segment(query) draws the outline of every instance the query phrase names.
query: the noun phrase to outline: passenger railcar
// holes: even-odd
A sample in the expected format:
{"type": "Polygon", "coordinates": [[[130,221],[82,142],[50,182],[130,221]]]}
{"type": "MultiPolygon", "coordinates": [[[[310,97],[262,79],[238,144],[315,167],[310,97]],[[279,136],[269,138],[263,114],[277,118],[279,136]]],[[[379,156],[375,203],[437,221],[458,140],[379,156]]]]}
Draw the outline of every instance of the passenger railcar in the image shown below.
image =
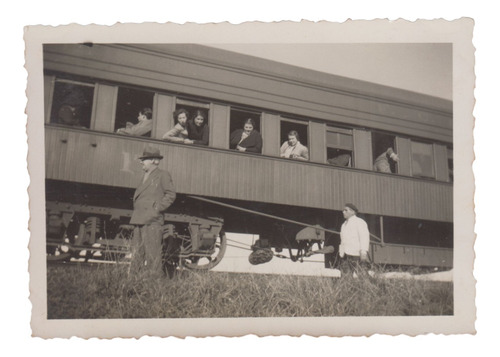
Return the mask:
{"type": "MultiPolygon", "coordinates": [[[[371,247],[371,257],[376,263],[444,267],[453,266],[453,121],[452,102],[442,99],[361,81],[341,77],[200,45],[184,44],[45,44],[44,49],[45,146],[46,189],[48,232],[66,229],[78,219],[88,225],[88,214],[110,218],[106,227],[99,227],[105,234],[126,226],[132,203],[132,195],[140,177],[140,166],[136,161],[147,144],[158,146],[164,158],[160,165],[171,173],[179,197],[168,212],[200,217],[223,217],[225,231],[258,234],[261,246],[275,249],[302,248],[295,236],[304,226],[274,219],[273,216],[339,231],[342,220],[341,210],[347,201],[358,206],[374,237],[371,247]],[[199,109],[206,114],[210,131],[208,146],[169,143],[162,140],[162,135],[175,124],[172,113],[181,107],[191,111],[199,109]],[[252,118],[263,139],[262,154],[241,153],[230,148],[229,133],[241,127],[247,118],[252,118]],[[308,147],[310,156],[308,162],[280,158],[280,147],[292,129],[299,133],[301,143],[308,147]],[[153,128],[142,137],[116,134],[117,129],[137,120],[137,112],[146,106],[153,109],[153,128]],[[399,155],[399,162],[391,162],[389,172],[374,171],[374,160],[390,147],[399,155]],[[203,202],[191,196],[211,199],[203,202]]],[[[338,244],[338,236],[327,231],[325,236],[338,244]]]]}

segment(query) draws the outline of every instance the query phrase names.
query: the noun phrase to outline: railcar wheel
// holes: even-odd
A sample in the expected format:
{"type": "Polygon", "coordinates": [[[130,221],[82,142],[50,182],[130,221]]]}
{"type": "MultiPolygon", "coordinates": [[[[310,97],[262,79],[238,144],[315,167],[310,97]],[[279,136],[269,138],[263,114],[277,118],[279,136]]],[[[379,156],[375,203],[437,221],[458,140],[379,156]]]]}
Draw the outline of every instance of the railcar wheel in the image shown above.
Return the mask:
{"type": "Polygon", "coordinates": [[[208,256],[195,256],[187,258],[182,258],[182,266],[194,270],[209,270],[215,267],[222,259],[225,253],[226,247],[226,239],[225,232],[221,230],[217,238],[213,248],[213,252],[208,256]]]}

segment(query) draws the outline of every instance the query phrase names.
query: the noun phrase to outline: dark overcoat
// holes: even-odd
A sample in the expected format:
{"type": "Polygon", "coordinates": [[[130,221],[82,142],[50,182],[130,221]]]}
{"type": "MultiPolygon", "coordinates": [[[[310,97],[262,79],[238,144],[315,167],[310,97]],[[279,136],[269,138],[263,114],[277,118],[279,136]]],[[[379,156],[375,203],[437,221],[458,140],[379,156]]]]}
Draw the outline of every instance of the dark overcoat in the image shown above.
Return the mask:
{"type": "Polygon", "coordinates": [[[230,138],[230,146],[233,150],[238,144],[242,147],[246,148],[246,152],[261,153],[263,144],[262,137],[258,131],[254,130],[250,133],[250,135],[240,142],[243,131],[243,129],[238,129],[231,133],[230,138]]]}
{"type": "Polygon", "coordinates": [[[163,224],[163,212],[174,202],[176,195],[171,177],[169,173],[158,168],[151,172],[145,182],[141,183],[135,192],[133,201],[134,205],[134,210],[131,219],[130,224],[139,225],[150,224],[154,223],[163,224]]]}

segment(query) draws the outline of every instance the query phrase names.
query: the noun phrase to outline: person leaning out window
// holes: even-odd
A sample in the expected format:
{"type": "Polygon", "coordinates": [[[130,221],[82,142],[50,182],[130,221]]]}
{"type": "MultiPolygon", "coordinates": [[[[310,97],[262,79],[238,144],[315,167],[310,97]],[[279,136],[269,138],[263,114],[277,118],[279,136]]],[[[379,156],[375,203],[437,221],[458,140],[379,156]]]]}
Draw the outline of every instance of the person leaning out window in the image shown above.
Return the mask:
{"type": "Polygon", "coordinates": [[[189,144],[202,145],[207,146],[209,141],[209,128],[205,120],[205,114],[200,110],[195,111],[194,120],[188,120],[186,127],[188,134],[188,138],[183,140],[185,144],[189,144]]]}
{"type": "Polygon", "coordinates": [[[244,122],[244,129],[238,129],[232,132],[230,136],[230,147],[237,150],[242,152],[246,152],[261,153],[263,143],[261,135],[255,128],[255,122],[250,118],[244,122]]]}
{"type": "Polygon", "coordinates": [[[166,141],[180,143],[184,143],[184,140],[188,138],[188,132],[186,127],[189,113],[186,109],[178,109],[173,113],[174,121],[177,121],[173,128],[163,135],[162,139],[166,141]]]}
{"type": "Polygon", "coordinates": [[[152,110],[149,108],[143,108],[138,114],[137,118],[138,122],[134,124],[128,121],[125,128],[120,128],[115,131],[119,134],[137,136],[141,136],[150,133],[152,129],[152,110]]]}
{"type": "Polygon", "coordinates": [[[308,148],[300,143],[299,139],[299,135],[297,131],[293,130],[288,133],[288,140],[284,142],[280,149],[280,157],[306,161],[310,159],[309,158],[308,148]]]}

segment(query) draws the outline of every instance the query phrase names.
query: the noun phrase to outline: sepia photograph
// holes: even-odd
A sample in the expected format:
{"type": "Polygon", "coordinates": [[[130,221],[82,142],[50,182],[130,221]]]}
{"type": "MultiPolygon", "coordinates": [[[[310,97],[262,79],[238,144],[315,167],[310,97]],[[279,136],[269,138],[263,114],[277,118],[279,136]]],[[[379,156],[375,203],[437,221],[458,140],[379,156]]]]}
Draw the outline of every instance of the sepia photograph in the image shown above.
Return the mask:
{"type": "Polygon", "coordinates": [[[335,336],[376,334],[473,333],[475,316],[473,268],[474,219],[472,206],[464,203],[473,199],[472,142],[473,67],[457,53],[474,60],[471,40],[472,20],[451,21],[335,23],[218,24],[217,30],[203,25],[117,25],[105,29],[92,26],[28,27],[26,33],[28,80],[28,120],[31,224],[30,271],[33,309],[32,327],[35,335],[43,337],[88,337],[193,336],[290,335],[335,336]],[[286,33],[323,34],[314,41],[294,40],[286,33]],[[260,34],[259,41],[221,35],[251,32],[260,34]],[[200,29],[214,32],[213,41],[198,35],[200,29]],[[380,37],[369,36],[371,30],[380,30],[380,37]],[[457,69],[466,79],[457,82],[457,69]],[[127,329],[119,323],[132,320],[127,329]],[[398,30],[399,38],[386,35],[398,30]]]}

